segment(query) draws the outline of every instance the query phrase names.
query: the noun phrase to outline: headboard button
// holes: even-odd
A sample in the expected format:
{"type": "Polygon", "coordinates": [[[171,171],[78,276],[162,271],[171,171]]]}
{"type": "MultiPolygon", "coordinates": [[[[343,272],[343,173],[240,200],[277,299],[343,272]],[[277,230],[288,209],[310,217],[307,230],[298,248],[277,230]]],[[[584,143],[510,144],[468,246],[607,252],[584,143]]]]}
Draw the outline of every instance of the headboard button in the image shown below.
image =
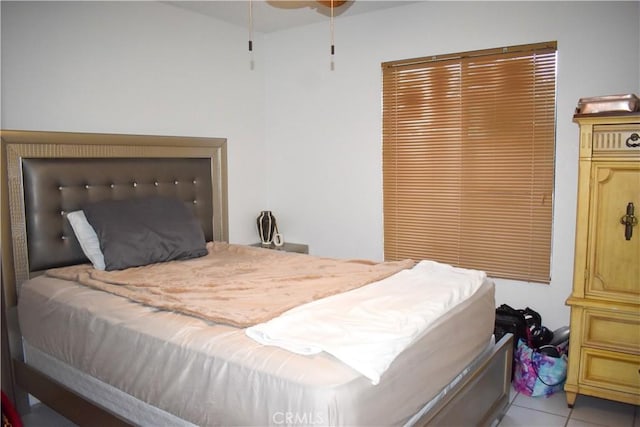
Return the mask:
{"type": "Polygon", "coordinates": [[[134,188],[137,187],[137,182],[134,181],[132,184],[134,188]]]}
{"type": "Polygon", "coordinates": [[[63,210],[61,210],[60,213],[61,216],[64,216],[66,212],[63,210]]]}
{"type": "Polygon", "coordinates": [[[68,239],[67,236],[63,235],[61,235],[61,240],[63,240],[63,241],[68,239]]]}
{"type": "Polygon", "coordinates": [[[197,204],[197,200],[193,200],[193,203],[194,205],[197,204]]]}
{"type": "Polygon", "coordinates": [[[159,185],[160,184],[156,181],[154,181],[154,186],[158,187],[159,185]]]}
{"type": "Polygon", "coordinates": [[[61,191],[62,191],[63,187],[62,186],[58,186],[58,190],[61,191]]]}
{"type": "Polygon", "coordinates": [[[115,186],[112,182],[110,185],[110,189],[111,187],[112,189],[116,187],[115,186]]]}
{"type": "Polygon", "coordinates": [[[179,183],[178,180],[174,180],[174,184],[177,185],[179,183]]]}
{"type": "Polygon", "coordinates": [[[89,189],[89,185],[87,184],[85,184],[84,187],[85,189],[89,189]]]}
{"type": "Polygon", "coordinates": [[[197,185],[197,181],[195,178],[193,181],[194,186],[196,183],[197,185]]]}

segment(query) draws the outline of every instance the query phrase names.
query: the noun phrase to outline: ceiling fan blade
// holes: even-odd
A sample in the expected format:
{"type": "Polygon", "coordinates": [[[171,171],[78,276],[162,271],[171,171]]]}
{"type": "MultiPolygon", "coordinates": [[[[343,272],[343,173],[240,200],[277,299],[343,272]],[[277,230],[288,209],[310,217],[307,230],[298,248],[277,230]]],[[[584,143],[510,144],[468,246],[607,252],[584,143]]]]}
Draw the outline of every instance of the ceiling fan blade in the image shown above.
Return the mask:
{"type": "MultiPolygon", "coordinates": [[[[333,7],[335,8],[341,6],[347,2],[347,0],[333,0],[333,7]]],[[[330,0],[315,0],[319,3],[327,7],[331,7],[332,5],[332,1],[330,0]]]]}
{"type": "Polygon", "coordinates": [[[308,7],[315,2],[311,1],[306,1],[302,0],[298,1],[292,0],[266,0],[266,3],[270,6],[281,9],[299,9],[303,8],[308,7]]]}
{"type": "MultiPolygon", "coordinates": [[[[266,0],[266,3],[273,7],[281,9],[293,9],[310,8],[315,9],[319,12],[326,15],[326,11],[331,9],[331,0],[318,0],[312,1],[306,0],[266,0]]],[[[342,12],[342,9],[336,9],[348,2],[347,0],[333,0],[333,6],[336,13],[342,12]]]]}

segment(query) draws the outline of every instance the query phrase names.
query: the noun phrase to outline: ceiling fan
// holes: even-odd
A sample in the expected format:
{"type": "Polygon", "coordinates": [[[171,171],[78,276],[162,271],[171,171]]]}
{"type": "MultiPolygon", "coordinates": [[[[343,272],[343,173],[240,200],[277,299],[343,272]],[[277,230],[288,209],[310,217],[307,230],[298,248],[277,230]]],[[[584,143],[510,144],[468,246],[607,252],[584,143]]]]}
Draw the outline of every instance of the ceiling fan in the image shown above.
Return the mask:
{"type": "Polygon", "coordinates": [[[350,1],[346,0],[281,0],[266,0],[266,3],[273,7],[283,9],[297,9],[308,8],[315,9],[317,12],[329,17],[333,9],[334,16],[342,13],[350,7],[354,0],[350,1]]]}
{"type": "Polygon", "coordinates": [[[338,7],[347,2],[347,0],[332,0],[334,1],[328,0],[317,0],[317,2],[324,5],[328,7],[338,7]]]}
{"type": "MultiPolygon", "coordinates": [[[[317,0],[313,1],[291,0],[266,0],[266,3],[274,7],[282,9],[295,9],[306,8],[306,7],[314,9],[319,13],[330,17],[331,43],[331,55],[335,55],[334,34],[334,16],[341,14],[351,6],[355,0],[317,0]]],[[[252,24],[253,20],[252,11],[251,0],[249,2],[249,22],[250,30],[249,51],[253,51],[252,36],[252,24]]]]}

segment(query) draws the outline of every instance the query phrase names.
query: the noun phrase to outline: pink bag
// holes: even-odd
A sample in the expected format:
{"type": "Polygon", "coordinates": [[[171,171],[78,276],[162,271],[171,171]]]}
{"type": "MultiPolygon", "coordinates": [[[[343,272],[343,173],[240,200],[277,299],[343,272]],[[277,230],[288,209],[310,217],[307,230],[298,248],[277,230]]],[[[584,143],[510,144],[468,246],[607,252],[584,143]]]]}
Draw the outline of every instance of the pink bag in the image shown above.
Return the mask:
{"type": "Polygon", "coordinates": [[[557,348],[559,357],[554,357],[531,348],[525,344],[523,340],[519,340],[514,358],[516,364],[513,382],[514,388],[519,392],[529,396],[549,396],[562,389],[566,379],[567,365],[566,348],[557,348]]]}

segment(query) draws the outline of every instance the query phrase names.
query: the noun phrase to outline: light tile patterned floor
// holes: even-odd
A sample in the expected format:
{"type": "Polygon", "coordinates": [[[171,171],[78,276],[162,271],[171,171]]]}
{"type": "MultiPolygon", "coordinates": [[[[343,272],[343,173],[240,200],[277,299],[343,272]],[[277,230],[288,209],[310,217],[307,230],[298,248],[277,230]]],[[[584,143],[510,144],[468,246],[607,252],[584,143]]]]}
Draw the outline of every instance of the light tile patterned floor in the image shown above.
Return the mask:
{"type": "MultiPolygon", "coordinates": [[[[497,427],[532,426],[557,427],[594,427],[598,426],[619,427],[640,427],[640,407],[586,396],[579,396],[573,409],[567,407],[565,394],[563,392],[555,394],[548,398],[540,397],[532,398],[511,390],[510,405],[506,414],[497,427]]],[[[75,425],[41,404],[38,404],[31,413],[23,418],[24,427],[74,427],[75,425]]]]}
{"type": "Polygon", "coordinates": [[[512,391],[511,396],[511,402],[506,414],[497,427],[532,426],[589,427],[599,426],[618,427],[640,427],[640,407],[632,405],[587,396],[579,395],[573,408],[567,408],[565,392],[556,393],[548,398],[540,397],[531,397],[512,391]]]}
{"type": "Polygon", "coordinates": [[[22,417],[23,427],[76,427],[76,425],[41,403],[37,403],[31,407],[31,412],[22,417]]]}

